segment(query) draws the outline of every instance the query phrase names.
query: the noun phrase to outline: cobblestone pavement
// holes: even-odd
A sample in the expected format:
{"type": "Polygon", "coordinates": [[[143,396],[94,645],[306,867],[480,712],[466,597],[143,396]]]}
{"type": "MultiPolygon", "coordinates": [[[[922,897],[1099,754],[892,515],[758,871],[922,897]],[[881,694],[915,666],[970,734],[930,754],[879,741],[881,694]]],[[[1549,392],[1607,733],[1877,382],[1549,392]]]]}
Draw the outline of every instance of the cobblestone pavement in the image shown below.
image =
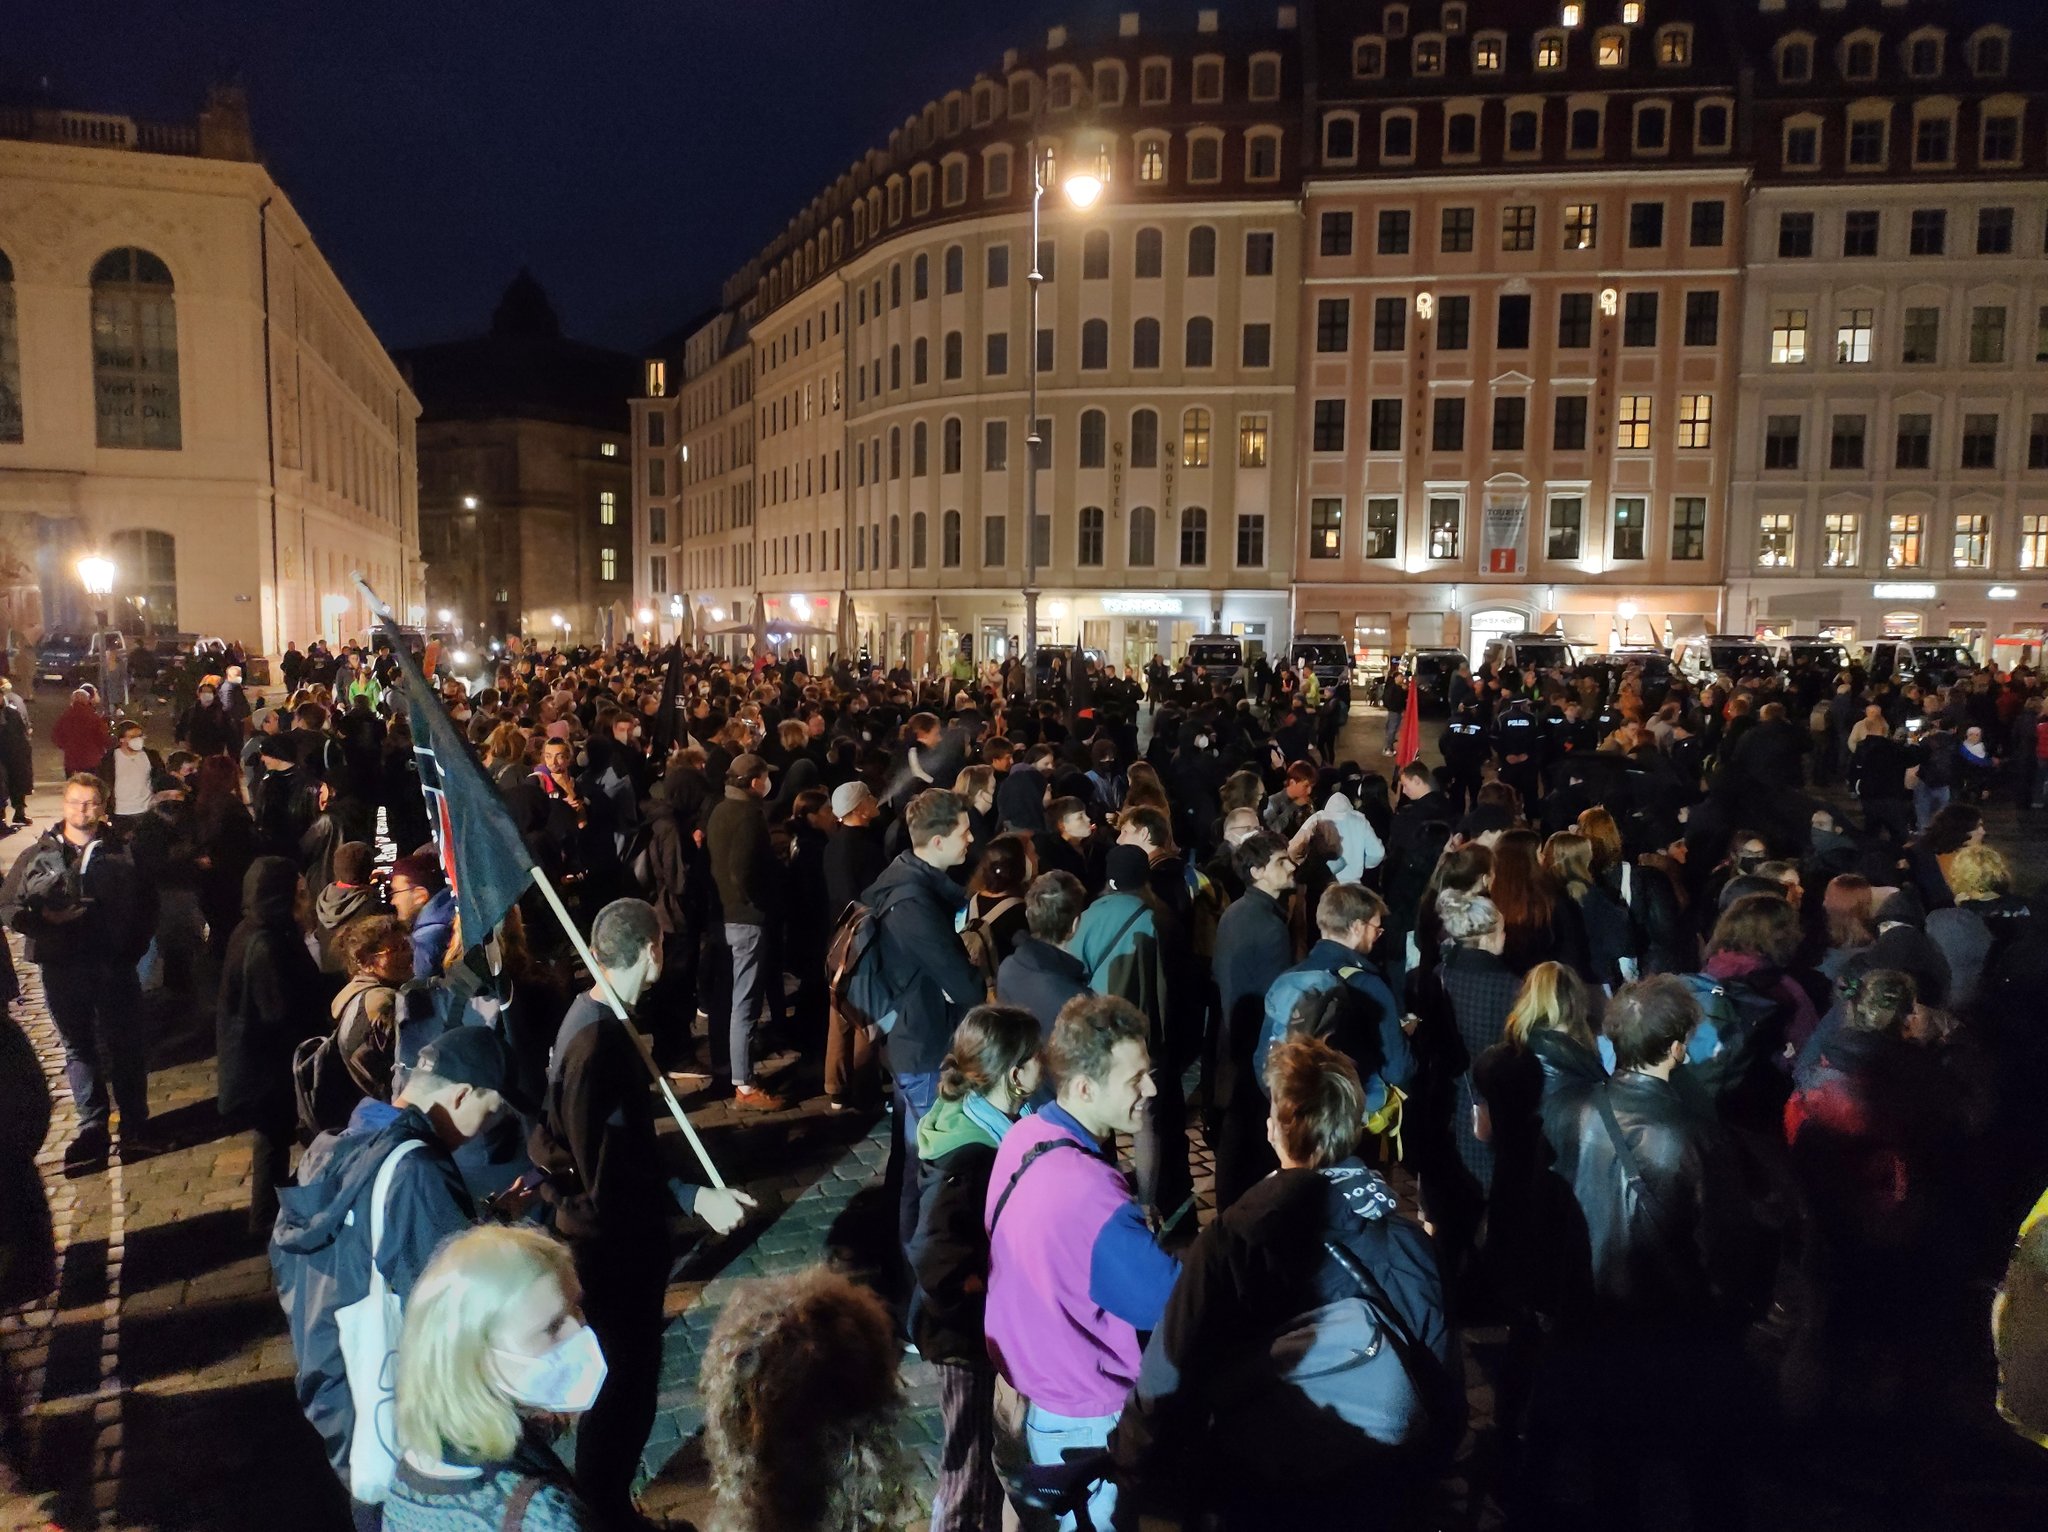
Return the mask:
{"type": "MultiPolygon", "coordinates": [[[[249,1153],[215,1115],[211,1013],[153,1001],[151,1106],[178,1146],[154,1158],[67,1180],[60,1159],[73,1119],[36,970],[18,958],[25,993],[16,1008],[47,1066],[57,1111],[42,1160],[62,1250],[62,1283],[52,1304],[0,1320],[0,1343],[32,1406],[35,1481],[53,1493],[36,1506],[0,1504],[0,1529],[54,1520],[66,1527],[344,1532],[346,1503],[292,1397],[290,1351],[263,1250],[243,1235],[249,1153]]],[[[761,1199],[762,1212],[734,1237],[693,1246],[669,1291],[660,1414],[644,1458],[651,1507],[704,1520],[708,1505],[695,1378],[718,1306],[737,1282],[826,1258],[872,1273],[894,1220],[880,1193],[888,1120],[828,1114],[820,1101],[771,1117],[736,1118],[727,1104],[697,1101],[690,1115],[722,1169],[761,1199]]],[[[1440,1525],[1467,1530],[1499,1525],[1498,1506],[1470,1486],[1488,1482],[1496,1452],[1490,1379],[1505,1339],[1498,1332],[1467,1331],[1467,1376],[1473,1386],[1475,1435],[1448,1489],[1440,1525]]],[[[929,1366],[907,1357],[908,1441],[930,1470],[938,1444],[937,1384],[929,1366]]],[[[2008,808],[1992,809],[1992,840],[2019,857],[2031,887],[2048,871],[2048,839],[2008,808]]],[[[1894,1525],[1891,1515],[1799,1503],[1799,1516],[1769,1524],[1861,1528],[1894,1525]]],[[[1346,733],[1344,754],[1380,767],[1381,715],[1361,712],[1346,733]]],[[[1198,1136],[1193,1142],[1203,1218],[1208,1217],[1209,1164],[1198,1136]]],[[[38,828],[55,819],[57,794],[45,790],[30,801],[38,828]]],[[[0,839],[0,872],[32,839],[25,832],[0,839]]]]}

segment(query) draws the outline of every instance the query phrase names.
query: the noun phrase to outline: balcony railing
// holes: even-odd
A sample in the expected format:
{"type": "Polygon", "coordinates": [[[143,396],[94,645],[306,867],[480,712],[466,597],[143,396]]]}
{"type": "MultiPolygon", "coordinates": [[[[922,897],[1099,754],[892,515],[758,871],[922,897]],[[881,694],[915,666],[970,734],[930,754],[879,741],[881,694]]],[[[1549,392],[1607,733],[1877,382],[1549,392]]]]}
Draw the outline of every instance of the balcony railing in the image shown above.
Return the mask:
{"type": "Polygon", "coordinates": [[[0,105],[0,138],[72,145],[87,148],[129,150],[196,157],[201,151],[198,125],[146,122],[122,115],[0,105]]]}

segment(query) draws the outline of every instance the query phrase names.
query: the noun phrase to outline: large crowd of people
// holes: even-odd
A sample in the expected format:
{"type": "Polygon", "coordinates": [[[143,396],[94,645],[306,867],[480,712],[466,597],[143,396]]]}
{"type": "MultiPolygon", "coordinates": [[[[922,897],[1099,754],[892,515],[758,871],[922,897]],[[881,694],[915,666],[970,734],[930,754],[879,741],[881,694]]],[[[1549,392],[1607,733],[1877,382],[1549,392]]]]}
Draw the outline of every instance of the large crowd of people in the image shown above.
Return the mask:
{"type": "MultiPolygon", "coordinates": [[[[1744,1518],[1743,1440],[1762,1427],[1879,1442],[1894,1466],[1931,1460],[1949,1421],[1995,1417],[2048,1438],[2048,1217],[2022,1218],[2048,1178],[2040,918],[1984,826],[1994,796],[2032,815],[2048,781],[2043,679],[2032,669],[1882,678],[1803,665],[1695,686],[1662,671],[1540,672],[1492,662],[1450,676],[1431,763],[1344,755],[1349,688],[1264,659],[1235,672],[1091,665],[1037,687],[1018,662],[919,674],[856,662],[546,648],[513,641],[466,675],[430,651],[431,682],[528,850],[589,936],[587,968],[536,893],[492,932],[464,932],[424,804],[399,670],[388,652],[289,648],[264,696],[234,667],[184,677],[168,753],[83,693],[62,721],[63,807],[0,887],[0,916],[40,970],[77,1114],[67,1173],[170,1148],[148,1115],[144,988],[207,998],[216,1018],[220,1112],[251,1144],[250,1238],[267,1242],[306,1411],[365,1528],[634,1528],[679,1229],[735,1230],[755,1206],[662,1138],[655,1080],[771,1125],[804,1101],[888,1118],[892,1262],[868,1288],[819,1269],[744,1291],[719,1316],[701,1382],[720,1517],[757,1532],[903,1525],[913,1488],[897,1435],[905,1342],[939,1370],[945,1428],[930,1524],[937,1532],[1127,1526],[1148,1511],[1206,1527],[1422,1525],[1466,1437],[1467,1331],[1505,1336],[1487,1355],[1499,1443],[1483,1469],[1513,1525],[1630,1527],[1661,1497],[1731,1527],[1744,1518]],[[1213,1206],[1197,1205],[1195,1143],[1213,1151],[1213,1206]],[[1999,1281],[1998,1392],[1984,1296],[1999,1281]]],[[[0,1296],[35,1295],[32,1238],[0,1296]]]]}

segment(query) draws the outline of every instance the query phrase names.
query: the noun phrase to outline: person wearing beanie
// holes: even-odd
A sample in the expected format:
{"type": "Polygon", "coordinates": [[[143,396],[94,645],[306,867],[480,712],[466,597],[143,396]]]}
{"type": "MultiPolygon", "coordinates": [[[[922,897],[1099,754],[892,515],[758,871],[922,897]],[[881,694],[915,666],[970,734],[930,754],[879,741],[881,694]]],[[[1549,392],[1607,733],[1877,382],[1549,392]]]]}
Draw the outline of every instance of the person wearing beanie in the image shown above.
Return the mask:
{"type": "Polygon", "coordinates": [[[338,975],[344,971],[335,949],[335,936],[342,926],[360,916],[380,912],[381,906],[376,889],[372,886],[373,850],[367,842],[355,841],[342,843],[333,854],[333,878],[316,896],[315,915],[321,972],[338,975]]]}
{"type": "Polygon", "coordinates": [[[831,809],[839,825],[824,851],[824,872],[827,910],[833,923],[879,877],[887,864],[878,802],[866,784],[858,779],[840,784],[832,793],[831,809]]]}

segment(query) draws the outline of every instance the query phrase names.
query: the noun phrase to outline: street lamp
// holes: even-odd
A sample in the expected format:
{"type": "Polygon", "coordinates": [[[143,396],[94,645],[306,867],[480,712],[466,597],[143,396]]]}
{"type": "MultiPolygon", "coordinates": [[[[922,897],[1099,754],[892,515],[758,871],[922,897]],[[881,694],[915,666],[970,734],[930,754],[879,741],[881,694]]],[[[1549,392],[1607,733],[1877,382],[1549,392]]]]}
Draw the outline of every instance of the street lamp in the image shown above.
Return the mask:
{"type": "Polygon", "coordinates": [[[479,503],[478,497],[471,495],[465,495],[462,500],[463,507],[467,510],[477,510],[479,503]]]}
{"type": "MultiPolygon", "coordinates": [[[[1027,366],[1026,502],[1023,573],[1025,695],[1036,698],[1036,681],[1038,572],[1036,542],[1039,457],[1042,444],[1038,421],[1038,343],[1042,274],[1039,261],[1041,204],[1046,187],[1045,160],[1036,134],[1029,143],[1033,178],[1030,233],[1031,263],[1027,278],[1029,293],[1029,332],[1025,349],[1027,366]]],[[[1083,173],[1067,176],[1061,184],[1070,205],[1084,211],[1094,206],[1106,189],[1103,177],[1083,173]]]]}
{"type": "Polygon", "coordinates": [[[110,559],[98,554],[89,554],[77,559],[76,571],[95,608],[96,641],[100,658],[100,683],[105,705],[111,710],[115,703],[113,669],[108,651],[108,631],[107,606],[115,583],[116,567],[110,559]]]}

